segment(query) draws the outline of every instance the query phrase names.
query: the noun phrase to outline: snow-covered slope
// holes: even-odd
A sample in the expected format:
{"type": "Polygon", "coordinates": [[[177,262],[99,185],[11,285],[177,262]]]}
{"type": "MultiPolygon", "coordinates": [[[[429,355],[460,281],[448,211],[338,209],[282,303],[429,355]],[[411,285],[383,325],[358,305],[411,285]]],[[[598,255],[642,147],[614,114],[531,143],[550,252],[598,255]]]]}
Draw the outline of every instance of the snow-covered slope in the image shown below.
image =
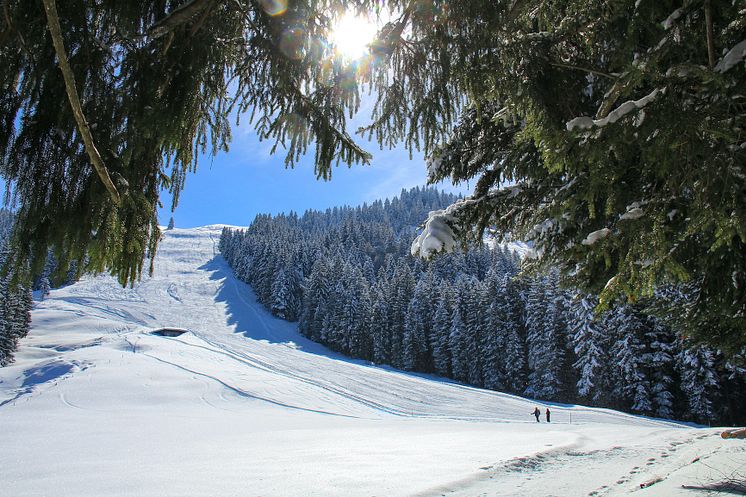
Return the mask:
{"type": "Polygon", "coordinates": [[[552,424],[536,423],[530,413],[538,402],[343,358],[298,335],[295,325],[273,318],[255,300],[250,288],[235,279],[216,250],[221,226],[167,231],[159,251],[155,275],[126,290],[108,276],[93,277],[54,292],[34,310],[32,332],[23,342],[14,365],[0,370],[0,491],[1,495],[231,496],[580,495],[614,495],[632,492],[644,495],[679,495],[682,484],[699,485],[721,476],[708,467],[714,465],[726,472],[746,462],[737,442],[719,440],[716,432],[599,409],[551,404],[552,424]],[[189,329],[189,333],[170,338],[151,335],[150,331],[163,326],[189,329]],[[658,477],[667,479],[641,491],[639,484],[658,477]]]}

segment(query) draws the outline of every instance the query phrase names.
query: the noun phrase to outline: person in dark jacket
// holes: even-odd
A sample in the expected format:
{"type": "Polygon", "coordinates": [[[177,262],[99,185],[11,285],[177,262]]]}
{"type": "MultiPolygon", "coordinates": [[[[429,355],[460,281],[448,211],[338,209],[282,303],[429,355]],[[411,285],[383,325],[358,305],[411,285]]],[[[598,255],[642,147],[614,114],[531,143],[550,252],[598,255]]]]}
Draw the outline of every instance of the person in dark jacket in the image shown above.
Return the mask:
{"type": "Polygon", "coordinates": [[[540,422],[540,415],[541,413],[538,407],[535,407],[533,413],[536,418],[536,422],[540,422]]]}
{"type": "Polygon", "coordinates": [[[551,414],[549,408],[547,408],[546,411],[546,419],[547,423],[550,423],[550,416],[551,414]]]}

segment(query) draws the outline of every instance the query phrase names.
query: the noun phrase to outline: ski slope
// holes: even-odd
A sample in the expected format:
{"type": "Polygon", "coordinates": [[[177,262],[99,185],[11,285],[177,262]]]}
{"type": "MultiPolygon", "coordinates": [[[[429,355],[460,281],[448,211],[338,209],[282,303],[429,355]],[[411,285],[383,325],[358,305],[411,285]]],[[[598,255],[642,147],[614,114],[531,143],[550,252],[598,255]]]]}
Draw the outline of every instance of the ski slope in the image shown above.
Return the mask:
{"type": "Polygon", "coordinates": [[[23,342],[15,363],[0,372],[0,495],[21,496],[333,496],[662,495],[708,495],[707,490],[683,490],[682,485],[705,487],[746,465],[743,442],[720,440],[717,431],[628,415],[610,410],[550,404],[553,423],[536,423],[531,412],[545,403],[478,389],[434,377],[406,373],[339,356],[299,335],[295,324],[275,319],[256,302],[250,287],[236,280],[216,249],[221,226],[166,231],[159,250],[155,273],[132,288],[122,288],[110,276],[91,277],[54,292],[34,309],[32,331],[23,342]],[[160,326],[190,330],[178,337],[160,337],[149,333],[160,326]],[[663,480],[641,490],[640,485],[659,478],[663,480]]]}

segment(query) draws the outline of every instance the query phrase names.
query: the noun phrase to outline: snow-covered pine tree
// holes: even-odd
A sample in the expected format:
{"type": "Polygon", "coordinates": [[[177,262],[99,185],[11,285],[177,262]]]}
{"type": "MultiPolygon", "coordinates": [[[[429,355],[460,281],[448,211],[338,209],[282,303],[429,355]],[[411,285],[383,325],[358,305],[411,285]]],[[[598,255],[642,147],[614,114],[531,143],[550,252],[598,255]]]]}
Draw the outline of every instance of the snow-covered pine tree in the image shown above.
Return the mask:
{"type": "Polygon", "coordinates": [[[359,266],[348,265],[344,275],[346,283],[346,297],[343,312],[346,322],[342,325],[345,329],[347,338],[346,349],[351,356],[360,358],[371,359],[371,344],[369,328],[372,310],[368,283],[359,266]]]}
{"type": "Polygon", "coordinates": [[[715,368],[715,352],[703,345],[694,345],[685,341],[680,345],[680,350],[676,357],[676,366],[681,378],[680,387],[686,398],[687,410],[686,415],[688,419],[701,423],[709,423],[715,419],[714,403],[718,400],[718,380],[715,368]]]}
{"type": "Polygon", "coordinates": [[[449,307],[449,292],[442,292],[438,300],[436,310],[432,322],[431,345],[433,353],[433,364],[435,372],[441,375],[450,377],[451,373],[451,354],[449,338],[451,325],[451,315],[449,307]]]}
{"type": "Polygon", "coordinates": [[[327,300],[330,289],[330,285],[328,272],[328,268],[325,257],[318,257],[314,263],[309,276],[305,283],[305,287],[301,307],[302,308],[299,326],[301,333],[308,337],[310,337],[321,328],[323,317],[317,316],[317,310],[320,304],[327,300]]]}
{"type": "Polygon", "coordinates": [[[322,339],[324,344],[336,351],[344,352],[348,341],[346,336],[354,317],[354,303],[350,302],[342,279],[340,279],[330,294],[327,304],[328,314],[322,332],[322,339]]]}
{"type": "Polygon", "coordinates": [[[506,296],[506,305],[507,313],[506,317],[505,356],[505,372],[510,391],[521,394],[527,386],[527,362],[528,358],[527,343],[526,307],[522,292],[522,282],[505,275],[501,281],[501,290],[506,296]]]}
{"type": "Polygon", "coordinates": [[[419,371],[429,371],[432,367],[429,339],[430,332],[428,328],[431,305],[429,301],[431,290],[427,279],[421,279],[416,286],[405,316],[403,335],[403,361],[405,369],[419,371]]]}
{"type": "Polygon", "coordinates": [[[651,390],[651,384],[647,368],[645,336],[647,329],[644,317],[635,309],[630,306],[625,306],[614,310],[611,315],[609,327],[615,339],[610,352],[612,364],[616,366],[613,376],[612,398],[615,403],[614,407],[624,409],[630,409],[635,412],[648,415],[652,414],[654,409],[651,390]]]}
{"type": "Polygon", "coordinates": [[[39,283],[39,293],[41,300],[45,299],[49,295],[51,291],[51,284],[48,276],[42,276],[39,283]]]}
{"type": "Polygon", "coordinates": [[[391,341],[388,322],[388,307],[385,299],[385,295],[380,286],[375,286],[372,293],[374,303],[373,304],[372,317],[370,327],[372,337],[373,357],[373,361],[378,364],[391,364],[391,341]]]}
{"type": "MultiPolygon", "coordinates": [[[[476,277],[472,276],[471,278],[461,277],[457,283],[457,290],[459,294],[460,306],[462,310],[464,328],[463,345],[467,359],[467,371],[466,382],[479,387],[483,386],[482,369],[483,358],[480,352],[480,346],[483,339],[485,315],[484,309],[488,308],[484,287],[476,277]]],[[[480,269],[479,264],[471,268],[478,273],[480,269]]]]}
{"type": "Polygon", "coordinates": [[[9,211],[0,210],[0,367],[8,365],[12,362],[20,340],[28,334],[30,328],[33,299],[31,288],[18,283],[15,279],[11,268],[6,266],[9,254],[7,241],[14,217],[9,211]],[[2,275],[2,269],[8,270],[2,275]]]}
{"type": "Polygon", "coordinates": [[[500,284],[500,280],[497,271],[493,268],[488,272],[484,284],[484,297],[486,308],[483,333],[481,337],[480,352],[482,363],[482,375],[485,387],[494,390],[508,390],[506,367],[506,341],[508,333],[508,322],[507,297],[500,284]]]}
{"type": "Polygon", "coordinates": [[[409,266],[402,260],[397,265],[391,281],[393,292],[391,293],[390,314],[391,347],[392,365],[399,367],[403,366],[403,332],[406,312],[413,295],[416,281],[409,266]]]}
{"type": "Polygon", "coordinates": [[[20,285],[13,281],[12,273],[0,278],[0,366],[4,366],[13,361],[14,353],[18,347],[19,340],[25,337],[30,329],[33,298],[30,288],[20,285]]]}
{"type": "Polygon", "coordinates": [[[291,297],[290,281],[284,269],[280,269],[278,273],[276,274],[271,287],[271,292],[270,309],[273,314],[283,319],[291,319],[291,311],[289,310],[291,297]]]}
{"type": "Polygon", "coordinates": [[[328,320],[331,319],[327,306],[327,299],[320,300],[314,311],[312,319],[317,326],[310,330],[308,337],[320,343],[325,343],[326,335],[324,330],[328,323],[328,320]]]}
{"type": "Polygon", "coordinates": [[[409,306],[405,318],[402,341],[403,363],[403,369],[411,371],[417,370],[418,356],[417,346],[418,337],[424,335],[424,323],[413,301],[409,306]]]}
{"type": "Polygon", "coordinates": [[[564,369],[565,351],[561,340],[565,332],[564,321],[559,316],[562,311],[558,297],[546,277],[532,281],[528,288],[526,306],[526,318],[528,361],[529,375],[525,395],[535,398],[544,399],[553,399],[563,392],[564,386],[562,382],[564,369]]]}
{"type": "Polygon", "coordinates": [[[648,351],[644,357],[649,373],[654,416],[664,418],[673,418],[673,397],[674,377],[675,338],[671,330],[654,317],[647,316],[645,319],[647,327],[645,335],[648,351]]]}
{"type": "Polygon", "coordinates": [[[451,369],[452,377],[459,381],[465,381],[468,379],[469,359],[467,346],[465,338],[465,327],[459,307],[455,306],[451,315],[451,321],[448,338],[449,347],[451,354],[451,369]]]}
{"type": "Polygon", "coordinates": [[[603,405],[607,401],[609,393],[609,373],[608,369],[612,364],[609,359],[609,333],[605,325],[604,318],[596,318],[594,310],[597,304],[596,297],[579,293],[573,300],[570,309],[570,321],[569,325],[572,332],[572,341],[577,359],[574,365],[578,372],[577,393],[580,398],[589,400],[594,403],[603,405]]]}
{"type": "Polygon", "coordinates": [[[17,341],[11,332],[11,325],[10,321],[12,317],[12,313],[9,304],[9,296],[8,292],[9,286],[9,281],[7,277],[0,277],[0,367],[5,366],[13,361],[13,354],[17,347],[17,341]]]}

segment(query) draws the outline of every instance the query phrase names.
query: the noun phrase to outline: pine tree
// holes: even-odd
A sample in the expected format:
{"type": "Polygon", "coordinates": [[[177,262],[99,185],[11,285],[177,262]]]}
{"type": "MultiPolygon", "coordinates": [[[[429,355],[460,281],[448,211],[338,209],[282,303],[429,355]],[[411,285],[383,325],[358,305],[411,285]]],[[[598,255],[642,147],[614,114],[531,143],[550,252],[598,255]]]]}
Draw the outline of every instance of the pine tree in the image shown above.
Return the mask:
{"type": "Polygon", "coordinates": [[[577,393],[582,398],[589,399],[596,403],[604,403],[608,395],[608,372],[606,368],[609,366],[609,334],[600,319],[595,319],[594,312],[596,305],[595,299],[591,296],[583,295],[578,295],[572,303],[570,327],[573,333],[572,340],[577,359],[574,365],[579,372],[579,379],[577,383],[577,393]]]}
{"type": "Polygon", "coordinates": [[[685,342],[676,358],[678,370],[681,376],[681,389],[687,400],[687,417],[694,421],[707,423],[713,421],[715,417],[713,402],[717,399],[718,390],[718,381],[715,369],[715,355],[713,351],[703,346],[688,347],[685,342]]]}
{"type": "MultiPolygon", "coordinates": [[[[483,386],[482,367],[483,360],[479,350],[483,337],[485,324],[483,309],[487,308],[487,302],[484,296],[484,288],[477,279],[470,280],[462,279],[459,285],[460,306],[463,310],[464,322],[464,328],[463,345],[467,359],[467,370],[466,381],[470,384],[477,386],[483,386]]],[[[479,266],[475,265],[472,270],[479,274],[480,270],[479,266]]]]}
{"type": "Polygon", "coordinates": [[[391,360],[391,342],[387,319],[388,309],[384,299],[384,295],[379,288],[373,291],[374,301],[372,313],[371,327],[373,354],[373,361],[378,364],[390,364],[391,360]]]}
{"type": "Polygon", "coordinates": [[[666,418],[672,418],[674,396],[672,391],[674,384],[674,362],[675,350],[674,337],[670,330],[656,319],[648,316],[646,322],[648,328],[645,336],[648,346],[648,352],[644,357],[648,368],[651,385],[651,391],[654,413],[657,417],[666,418]]]}
{"type": "Polygon", "coordinates": [[[506,296],[506,307],[507,311],[506,320],[507,331],[505,341],[505,354],[506,374],[509,390],[515,393],[522,393],[527,386],[527,367],[528,355],[527,351],[526,310],[525,302],[521,297],[520,283],[504,275],[500,289],[506,296]]]}
{"type": "Polygon", "coordinates": [[[423,324],[421,318],[415,309],[410,303],[405,319],[402,342],[403,362],[403,369],[411,371],[416,370],[418,361],[417,345],[418,335],[422,334],[422,330],[423,324]]]}
{"type": "Polygon", "coordinates": [[[414,292],[415,280],[411,270],[408,265],[401,263],[396,268],[391,281],[391,288],[389,308],[390,314],[391,352],[392,365],[396,367],[402,367],[404,362],[403,345],[403,334],[406,312],[414,292]]]}
{"type": "Polygon", "coordinates": [[[271,287],[271,302],[270,307],[273,314],[283,319],[287,319],[292,315],[290,309],[291,292],[289,279],[284,269],[281,269],[277,274],[271,287]]]}
{"type": "Polygon", "coordinates": [[[416,287],[405,316],[403,342],[404,368],[409,370],[426,371],[430,369],[429,331],[426,324],[429,313],[428,296],[428,281],[424,279],[419,281],[416,287]]]}
{"type": "Polygon", "coordinates": [[[448,305],[448,299],[447,294],[443,294],[439,300],[435,313],[433,317],[431,339],[431,345],[433,352],[433,364],[436,372],[444,376],[450,376],[451,372],[451,354],[449,338],[451,323],[450,313],[448,305]]]}
{"type": "Polygon", "coordinates": [[[546,279],[541,279],[533,282],[529,287],[526,308],[526,320],[529,376],[528,383],[525,393],[528,397],[547,399],[556,398],[563,390],[562,378],[564,358],[564,348],[561,341],[563,329],[558,328],[564,324],[558,317],[561,311],[552,289],[546,279]]]}
{"type": "Polygon", "coordinates": [[[357,308],[355,310],[355,320],[353,328],[351,331],[349,347],[352,355],[358,357],[368,360],[373,359],[373,347],[371,329],[372,319],[373,313],[370,294],[366,287],[358,300],[357,308]]]}
{"type": "Polygon", "coordinates": [[[304,288],[303,299],[299,328],[305,336],[310,337],[320,330],[322,322],[317,314],[320,303],[325,301],[328,297],[330,286],[327,273],[328,269],[325,258],[319,257],[315,262],[304,288]]]}
{"type": "Polygon", "coordinates": [[[645,361],[646,349],[644,338],[646,331],[646,324],[643,317],[633,307],[625,307],[615,310],[611,318],[610,328],[615,331],[616,340],[611,349],[612,363],[618,366],[618,373],[614,376],[613,397],[620,403],[614,407],[625,408],[643,414],[652,414],[654,409],[651,391],[651,386],[645,361]]]}
{"type": "Polygon", "coordinates": [[[17,341],[11,332],[11,327],[12,311],[9,305],[9,282],[7,278],[0,278],[0,367],[5,366],[13,361],[13,354],[17,347],[17,341]]]}
{"type": "Polygon", "coordinates": [[[33,298],[30,288],[15,284],[11,273],[0,279],[0,367],[7,365],[13,361],[14,353],[17,349],[19,341],[27,335],[30,329],[33,298]]]}
{"type": "Polygon", "coordinates": [[[48,276],[43,276],[40,281],[39,286],[40,297],[42,300],[50,294],[51,290],[51,285],[48,276]]]}
{"type": "Polygon", "coordinates": [[[452,313],[448,339],[449,348],[451,353],[451,370],[453,378],[460,381],[466,381],[468,377],[469,359],[467,346],[465,338],[465,327],[461,316],[461,312],[458,307],[455,307],[452,313]]]}

